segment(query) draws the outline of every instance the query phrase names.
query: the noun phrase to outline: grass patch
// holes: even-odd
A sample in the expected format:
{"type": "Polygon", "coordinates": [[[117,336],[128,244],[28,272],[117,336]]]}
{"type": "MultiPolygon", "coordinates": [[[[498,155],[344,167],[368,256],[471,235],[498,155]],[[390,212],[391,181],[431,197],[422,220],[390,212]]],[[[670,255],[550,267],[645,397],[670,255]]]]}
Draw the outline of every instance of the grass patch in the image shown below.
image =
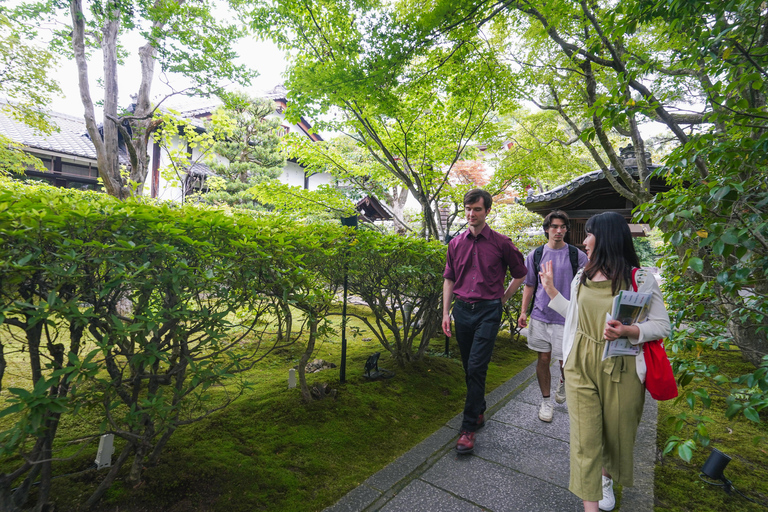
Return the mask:
{"type": "MultiPolygon", "coordinates": [[[[325,382],[338,391],[338,397],[304,405],[297,389],[287,389],[288,370],[296,365],[304,347],[299,344],[276,351],[246,375],[253,388],[229,407],[197,423],[180,428],[170,440],[157,466],[145,468],[142,484],[134,490],[117,481],[95,510],[104,511],[220,511],[224,512],[322,510],[421,441],[462,410],[465,393],[464,377],[455,340],[450,343],[451,358],[443,356],[445,338],[434,338],[428,357],[404,369],[398,367],[363,325],[352,318],[349,323],[362,329],[360,336],[348,338],[346,384],[339,384],[339,367],[308,375],[309,384],[325,382]],[[378,366],[395,371],[396,375],[389,380],[369,381],[362,376],[365,359],[376,351],[383,352],[378,366]]],[[[81,472],[93,462],[96,450],[95,443],[79,455],[54,463],[54,475],[68,475],[53,480],[52,496],[59,511],[77,510],[106,474],[106,470],[81,472]]],[[[534,361],[536,355],[522,342],[511,341],[508,332],[500,333],[487,376],[488,393],[534,361]]],[[[73,439],[99,424],[94,411],[91,416],[66,419],[59,430],[61,440],[73,439]]],[[[314,356],[340,365],[340,335],[319,343],[314,356]]],[[[123,445],[116,439],[116,455],[123,445]]],[[[337,326],[341,318],[331,317],[337,326]]]]}
{"type": "MultiPolygon", "coordinates": [[[[695,450],[691,463],[687,463],[675,455],[669,455],[657,462],[655,470],[655,510],[687,512],[762,511],[768,510],[768,447],[765,440],[768,436],[768,415],[762,412],[760,424],[744,419],[728,420],[723,413],[726,407],[724,397],[716,396],[717,391],[714,387],[707,387],[713,399],[710,410],[696,412],[710,417],[714,420],[708,427],[712,448],[716,448],[733,458],[723,472],[737,489],[760,504],[752,503],[735,492],[727,495],[723,488],[707,484],[699,478],[700,470],[710,453],[710,446],[695,450]],[[762,439],[755,444],[754,439],[762,439]]],[[[717,365],[722,373],[731,377],[754,371],[754,366],[742,361],[740,351],[705,351],[701,357],[704,363],[717,365]]],[[[668,416],[691,410],[685,402],[666,401],[658,403],[659,413],[657,444],[658,454],[662,453],[668,437],[674,434],[673,426],[665,420],[668,416]]],[[[677,436],[687,438],[693,435],[691,426],[677,436]]]]}

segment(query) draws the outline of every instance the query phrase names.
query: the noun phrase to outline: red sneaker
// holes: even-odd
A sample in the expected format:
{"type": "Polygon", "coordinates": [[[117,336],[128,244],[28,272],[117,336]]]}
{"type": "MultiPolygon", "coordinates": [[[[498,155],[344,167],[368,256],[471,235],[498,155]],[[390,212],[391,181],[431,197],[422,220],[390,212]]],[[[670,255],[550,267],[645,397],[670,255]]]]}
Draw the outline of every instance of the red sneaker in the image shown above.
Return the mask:
{"type": "Polygon", "coordinates": [[[456,451],[461,454],[470,453],[474,450],[475,432],[462,431],[456,445],[456,451]]]}
{"type": "Polygon", "coordinates": [[[485,425],[485,421],[484,414],[480,414],[477,421],[477,430],[481,429],[485,425]]]}

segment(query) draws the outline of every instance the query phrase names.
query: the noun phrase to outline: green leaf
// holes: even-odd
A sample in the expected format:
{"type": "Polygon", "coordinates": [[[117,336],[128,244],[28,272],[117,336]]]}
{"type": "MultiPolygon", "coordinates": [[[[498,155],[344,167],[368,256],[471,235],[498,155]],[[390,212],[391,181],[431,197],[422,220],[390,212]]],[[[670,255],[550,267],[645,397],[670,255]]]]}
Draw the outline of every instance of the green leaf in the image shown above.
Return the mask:
{"type": "Polygon", "coordinates": [[[25,389],[21,388],[8,388],[9,392],[18,396],[23,399],[28,399],[32,397],[31,393],[25,389]]]}
{"type": "Polygon", "coordinates": [[[39,395],[45,395],[50,385],[49,380],[44,377],[42,377],[35,382],[35,387],[34,394],[39,395]]]}
{"type": "Polygon", "coordinates": [[[726,418],[732,418],[742,409],[742,405],[738,403],[733,403],[735,404],[732,404],[726,409],[725,414],[726,418]]]}
{"type": "Polygon", "coordinates": [[[63,405],[60,403],[56,401],[52,401],[52,402],[48,404],[48,410],[54,413],[62,414],[67,412],[68,409],[63,405]]]}
{"type": "Polygon", "coordinates": [[[730,186],[726,185],[726,186],[714,188],[710,191],[710,195],[715,201],[719,201],[723,199],[731,190],[730,186]]]}
{"type": "Polygon", "coordinates": [[[26,405],[22,403],[16,403],[4,409],[0,410],[0,418],[1,418],[10,414],[14,414],[23,411],[26,407],[26,405]]]}
{"type": "Polygon", "coordinates": [[[693,454],[693,444],[691,441],[687,441],[679,445],[678,446],[677,451],[680,458],[687,462],[691,461],[693,454]]]}
{"type": "Polygon", "coordinates": [[[743,411],[744,416],[748,419],[756,423],[760,423],[760,418],[758,412],[752,407],[746,407],[743,411]]]}
{"type": "Polygon", "coordinates": [[[699,272],[699,273],[703,271],[703,261],[702,259],[697,257],[693,257],[688,260],[688,266],[694,270],[694,271],[699,272]]]}
{"type": "Polygon", "coordinates": [[[24,256],[16,263],[19,266],[23,266],[27,264],[34,256],[34,254],[28,254],[24,256]]]}

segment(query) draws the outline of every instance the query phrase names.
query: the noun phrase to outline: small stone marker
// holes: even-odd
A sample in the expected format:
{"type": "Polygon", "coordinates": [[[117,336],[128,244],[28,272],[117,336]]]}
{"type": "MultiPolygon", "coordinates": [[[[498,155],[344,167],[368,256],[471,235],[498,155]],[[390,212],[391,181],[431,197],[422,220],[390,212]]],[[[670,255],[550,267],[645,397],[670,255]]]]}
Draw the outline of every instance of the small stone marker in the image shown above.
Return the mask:
{"type": "Polygon", "coordinates": [[[293,369],[289,369],[288,382],[288,389],[292,389],[296,387],[296,370],[292,368],[293,369]]]}

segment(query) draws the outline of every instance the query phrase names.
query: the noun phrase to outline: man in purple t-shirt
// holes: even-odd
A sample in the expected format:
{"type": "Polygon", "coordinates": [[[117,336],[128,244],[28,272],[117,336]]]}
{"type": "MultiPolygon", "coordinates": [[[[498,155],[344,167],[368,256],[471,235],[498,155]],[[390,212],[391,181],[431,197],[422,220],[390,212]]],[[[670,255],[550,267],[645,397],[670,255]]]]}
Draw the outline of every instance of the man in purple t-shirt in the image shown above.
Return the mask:
{"type": "Polygon", "coordinates": [[[462,359],[467,390],[460,436],[455,449],[460,453],[469,453],[474,449],[475,432],[485,424],[485,385],[488,366],[502,318],[502,306],[521,286],[527,273],[522,255],[509,238],[492,230],[486,223],[486,218],[491,209],[492,199],[489,193],[480,189],[473,189],[464,196],[464,205],[468,229],[449,242],[444,275],[442,328],[446,336],[451,337],[451,303],[455,295],[453,315],[457,341],[462,359]],[[513,278],[505,291],[504,284],[508,268],[513,278]]]}
{"type": "MultiPolygon", "coordinates": [[[[520,328],[528,327],[528,347],[538,353],[537,378],[543,398],[538,411],[539,419],[545,422],[551,422],[554,414],[554,408],[550,397],[551,385],[550,363],[552,358],[558,360],[560,365],[560,375],[555,393],[555,399],[558,404],[566,401],[562,365],[563,354],[562,350],[564,317],[548,307],[550,298],[541,286],[534,259],[536,248],[526,258],[527,274],[523,293],[521,313],[517,323],[520,328]],[[533,307],[530,322],[528,322],[527,313],[533,298],[533,307]]],[[[569,227],[569,217],[564,211],[556,210],[546,216],[543,223],[543,228],[548,241],[543,247],[538,269],[547,261],[553,261],[554,283],[555,287],[566,299],[570,299],[570,287],[574,274],[570,251],[575,250],[578,256],[578,268],[584,267],[588,260],[586,254],[565,242],[565,236],[569,227]]]]}

